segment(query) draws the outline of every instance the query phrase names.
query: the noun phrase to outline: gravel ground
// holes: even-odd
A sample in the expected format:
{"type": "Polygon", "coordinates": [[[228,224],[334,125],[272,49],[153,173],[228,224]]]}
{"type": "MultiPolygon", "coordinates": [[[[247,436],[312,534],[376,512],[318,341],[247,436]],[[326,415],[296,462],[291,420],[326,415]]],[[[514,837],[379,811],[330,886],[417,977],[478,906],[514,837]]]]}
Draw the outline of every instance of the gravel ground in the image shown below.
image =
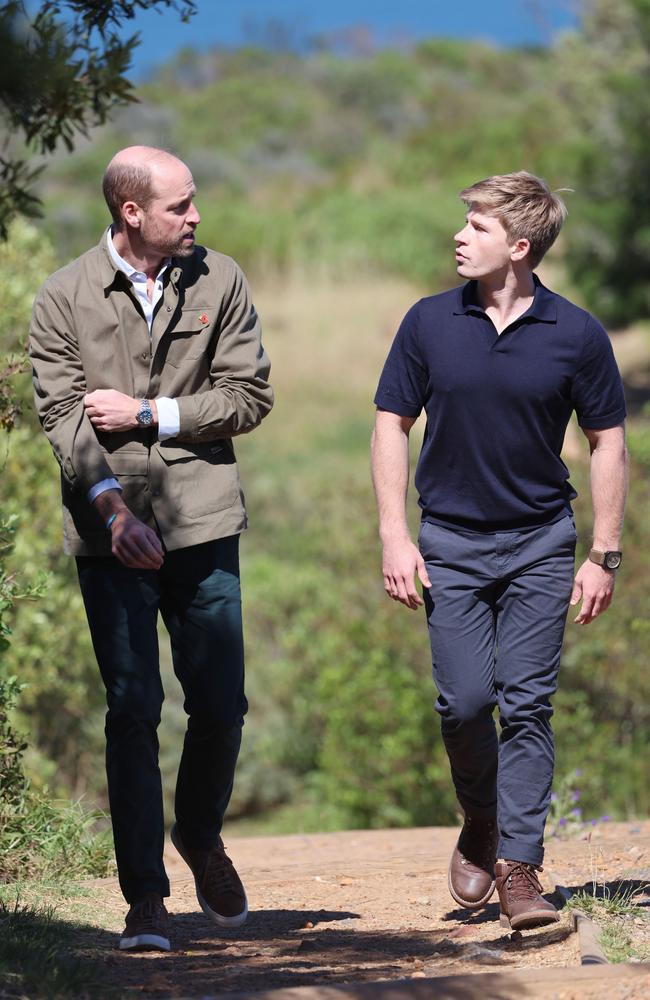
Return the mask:
{"type": "MultiPolygon", "coordinates": [[[[448,828],[393,830],[228,839],[226,845],[247,887],[251,914],[244,928],[226,933],[210,925],[197,906],[191,874],[170,845],[166,856],[173,894],[167,904],[173,916],[172,953],[123,954],[115,950],[115,936],[121,931],[125,907],[115,880],[98,880],[84,885],[89,895],[57,904],[58,913],[84,919],[97,928],[97,938],[85,942],[106,966],[107,983],[153,997],[204,997],[239,991],[298,986],[354,983],[531,968],[580,966],[580,952],[567,910],[558,925],[513,935],[500,928],[496,902],[474,915],[456,907],[446,888],[446,865],[459,831],[448,828]]],[[[541,879],[550,892],[556,883],[572,888],[591,887],[592,880],[607,884],[623,877],[640,883],[650,880],[650,822],[635,824],[599,824],[586,839],[550,840],[547,845],[546,870],[541,879]]],[[[611,1000],[617,995],[609,985],[606,994],[611,1000]]]]}

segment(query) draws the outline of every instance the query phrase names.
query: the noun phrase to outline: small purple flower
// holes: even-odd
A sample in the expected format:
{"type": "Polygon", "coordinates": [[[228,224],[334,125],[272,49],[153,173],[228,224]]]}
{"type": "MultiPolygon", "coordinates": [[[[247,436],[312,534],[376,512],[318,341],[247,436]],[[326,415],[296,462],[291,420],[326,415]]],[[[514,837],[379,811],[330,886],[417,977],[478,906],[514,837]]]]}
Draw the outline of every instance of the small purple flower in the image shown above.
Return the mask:
{"type": "Polygon", "coordinates": [[[551,794],[550,801],[553,803],[557,801],[557,797],[558,798],[556,793],[552,792],[551,794]]]}
{"type": "Polygon", "coordinates": [[[594,826],[597,824],[598,820],[596,819],[592,819],[591,821],[591,825],[594,826]]]}
{"type": "Polygon", "coordinates": [[[559,821],[558,825],[562,827],[566,825],[567,821],[565,817],[561,817],[559,820],[559,821]]]}
{"type": "Polygon", "coordinates": [[[574,790],[571,795],[571,802],[576,802],[580,800],[581,794],[580,790],[574,790]]]}
{"type": "Polygon", "coordinates": [[[577,777],[578,778],[582,776],[582,770],[577,768],[574,772],[576,778],[577,777]]]}
{"type": "Polygon", "coordinates": [[[610,821],[611,817],[608,815],[603,815],[599,817],[599,819],[600,821],[605,822],[610,821]]]}
{"type": "Polygon", "coordinates": [[[577,818],[581,816],[581,809],[579,808],[574,808],[573,810],[572,808],[570,815],[575,817],[577,818]]]}

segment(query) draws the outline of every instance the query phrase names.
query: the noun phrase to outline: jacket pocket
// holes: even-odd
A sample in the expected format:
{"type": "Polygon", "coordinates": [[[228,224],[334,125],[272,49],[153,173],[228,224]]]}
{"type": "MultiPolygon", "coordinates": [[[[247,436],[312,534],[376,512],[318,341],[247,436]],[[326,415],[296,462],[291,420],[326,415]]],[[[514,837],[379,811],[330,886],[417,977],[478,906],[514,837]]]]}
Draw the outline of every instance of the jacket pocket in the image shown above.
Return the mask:
{"type": "Polygon", "coordinates": [[[217,512],[232,506],[241,497],[238,467],[232,446],[228,438],[216,441],[196,443],[176,443],[172,441],[161,443],[157,449],[166,467],[164,489],[172,505],[181,517],[191,518],[217,512]]]}
{"type": "Polygon", "coordinates": [[[204,358],[209,348],[215,311],[197,308],[184,309],[176,326],[165,334],[165,362],[175,367],[191,362],[196,363],[204,358]]]}
{"type": "Polygon", "coordinates": [[[119,450],[112,453],[105,453],[107,462],[122,488],[122,498],[131,511],[141,520],[148,522],[151,515],[149,499],[147,489],[148,483],[149,457],[146,450],[134,452],[119,450]]]}
{"type": "Polygon", "coordinates": [[[148,469],[148,465],[149,457],[146,451],[131,452],[127,451],[116,451],[112,453],[106,451],[105,456],[106,460],[112,471],[118,479],[122,476],[139,476],[146,480],[148,469]]]}

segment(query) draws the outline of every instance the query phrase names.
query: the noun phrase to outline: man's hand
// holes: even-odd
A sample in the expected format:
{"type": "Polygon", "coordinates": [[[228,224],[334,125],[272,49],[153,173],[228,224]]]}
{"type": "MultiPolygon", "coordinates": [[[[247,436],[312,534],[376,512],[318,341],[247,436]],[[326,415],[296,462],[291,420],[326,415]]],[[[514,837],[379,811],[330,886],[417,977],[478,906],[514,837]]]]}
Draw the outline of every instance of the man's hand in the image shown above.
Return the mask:
{"type": "Polygon", "coordinates": [[[573,622],[587,625],[608,608],[612,600],[615,583],[615,574],[588,560],[582,564],[577,572],[571,597],[570,604],[575,606],[582,599],[581,610],[573,622]]]}
{"type": "Polygon", "coordinates": [[[397,541],[385,541],[383,548],[383,557],[382,568],[384,579],[384,586],[387,593],[391,598],[402,603],[414,611],[424,603],[416,590],[415,581],[416,572],[423,586],[428,589],[431,585],[421,553],[408,537],[397,541]]]}
{"type": "Polygon", "coordinates": [[[164,554],[161,542],[156,533],[132,514],[125,506],[118,513],[110,528],[112,536],[112,554],[128,567],[143,569],[159,569],[163,562],[164,554]]]}
{"type": "MultiPolygon", "coordinates": [[[[84,396],[84,407],[95,429],[106,432],[128,431],[139,426],[136,417],[142,401],[112,389],[98,389],[84,396]]],[[[155,401],[152,401],[152,411],[156,420],[155,401]]]]}

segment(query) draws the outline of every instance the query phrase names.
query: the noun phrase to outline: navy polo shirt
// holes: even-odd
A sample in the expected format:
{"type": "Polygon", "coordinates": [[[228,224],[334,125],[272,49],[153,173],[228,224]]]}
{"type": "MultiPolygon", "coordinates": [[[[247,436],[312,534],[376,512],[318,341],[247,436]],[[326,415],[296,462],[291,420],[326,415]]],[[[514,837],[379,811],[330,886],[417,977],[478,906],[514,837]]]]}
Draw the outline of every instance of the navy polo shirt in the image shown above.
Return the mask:
{"type": "Polygon", "coordinates": [[[570,502],[577,494],[568,480],[569,473],[560,456],[566,428],[573,409],[585,430],[616,427],[626,418],[623,388],[609,338],[600,324],[591,315],[543,286],[536,277],[532,307],[498,335],[493,323],[478,303],[476,281],[418,301],[405,315],[383,369],[375,399],[378,408],[415,419],[424,407],[427,422],[415,479],[424,519],[481,531],[500,531],[550,523],[570,511],[570,502]]]}

